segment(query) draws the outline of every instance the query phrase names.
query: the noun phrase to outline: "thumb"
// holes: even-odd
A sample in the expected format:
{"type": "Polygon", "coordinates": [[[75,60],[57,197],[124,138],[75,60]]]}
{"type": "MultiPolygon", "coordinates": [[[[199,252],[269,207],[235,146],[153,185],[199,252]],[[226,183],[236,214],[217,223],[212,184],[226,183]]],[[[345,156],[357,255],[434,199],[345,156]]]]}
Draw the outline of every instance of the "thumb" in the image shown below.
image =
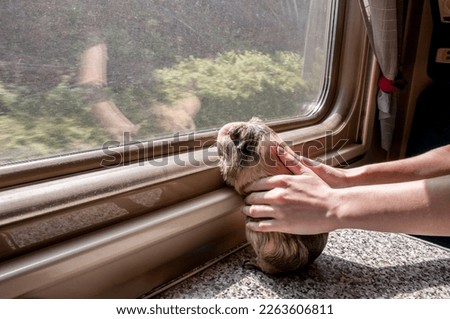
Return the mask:
{"type": "Polygon", "coordinates": [[[277,150],[276,154],[283,165],[293,174],[298,175],[303,173],[307,170],[312,170],[315,172],[314,168],[320,166],[321,162],[304,157],[296,154],[291,148],[286,145],[278,144],[277,150]]]}
{"type": "Polygon", "coordinates": [[[279,144],[277,148],[277,155],[282,164],[294,175],[298,175],[302,173],[302,166],[300,163],[300,157],[286,145],[279,144]]]}

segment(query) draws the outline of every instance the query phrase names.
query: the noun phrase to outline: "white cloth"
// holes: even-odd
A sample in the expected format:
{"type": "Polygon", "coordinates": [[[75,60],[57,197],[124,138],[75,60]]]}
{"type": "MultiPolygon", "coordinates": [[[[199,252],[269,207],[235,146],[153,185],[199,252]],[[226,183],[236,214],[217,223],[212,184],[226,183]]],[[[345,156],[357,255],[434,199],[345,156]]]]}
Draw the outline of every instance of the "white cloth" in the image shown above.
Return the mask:
{"type": "MultiPolygon", "coordinates": [[[[397,74],[398,68],[398,41],[397,18],[397,0],[360,0],[361,9],[372,48],[374,51],[380,68],[383,75],[390,80],[394,80],[397,74]]],[[[378,94],[377,103],[381,128],[382,148],[389,152],[391,146],[395,122],[396,108],[392,93],[387,93],[380,90],[378,94]]]]}

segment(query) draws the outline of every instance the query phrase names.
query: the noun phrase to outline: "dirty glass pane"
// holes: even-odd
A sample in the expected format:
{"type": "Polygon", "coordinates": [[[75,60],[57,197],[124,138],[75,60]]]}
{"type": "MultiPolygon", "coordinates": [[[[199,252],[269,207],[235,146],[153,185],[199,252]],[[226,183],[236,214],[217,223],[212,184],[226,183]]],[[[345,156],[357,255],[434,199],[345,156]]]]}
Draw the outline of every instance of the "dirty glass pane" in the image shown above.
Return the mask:
{"type": "Polygon", "coordinates": [[[257,116],[265,120],[281,119],[309,115],[314,110],[310,107],[322,91],[332,0],[96,0],[5,0],[0,2],[0,156],[0,165],[22,160],[99,148],[108,141],[146,140],[179,132],[185,133],[216,128],[229,121],[244,120],[257,116]]]}

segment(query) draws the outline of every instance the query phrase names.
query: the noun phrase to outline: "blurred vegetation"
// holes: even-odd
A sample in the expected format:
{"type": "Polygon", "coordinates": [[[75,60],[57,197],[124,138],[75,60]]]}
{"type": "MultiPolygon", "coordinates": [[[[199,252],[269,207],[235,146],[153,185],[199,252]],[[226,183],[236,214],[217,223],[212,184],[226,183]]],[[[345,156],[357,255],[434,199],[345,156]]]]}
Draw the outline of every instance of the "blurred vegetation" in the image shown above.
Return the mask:
{"type": "Polygon", "coordinates": [[[282,116],[287,117],[298,113],[305,100],[305,85],[301,75],[302,61],[300,55],[292,52],[277,52],[272,55],[254,51],[247,51],[240,53],[232,51],[219,54],[215,59],[202,59],[191,57],[170,68],[166,68],[156,71],[155,74],[160,81],[159,92],[169,103],[180,99],[185,92],[191,92],[200,98],[202,107],[195,120],[198,127],[214,127],[233,120],[250,118],[255,115],[265,119],[272,119],[282,116]]]}
{"type": "Polygon", "coordinates": [[[165,68],[153,71],[158,82],[150,89],[134,88],[118,91],[113,94],[113,99],[132,122],[142,124],[138,135],[143,138],[153,136],[160,133],[152,120],[152,110],[151,106],[160,103],[173,104],[177,101],[192,94],[198,97],[201,102],[201,110],[194,120],[198,128],[212,128],[237,119],[248,119],[254,116],[266,119],[272,119],[302,114],[302,108],[306,101],[311,101],[316,96],[316,89],[312,92],[301,77],[302,59],[299,54],[291,52],[277,52],[272,55],[254,51],[237,52],[229,51],[218,55],[213,59],[203,59],[191,57],[182,61],[170,68],[165,68]]]}
{"type": "Polygon", "coordinates": [[[82,89],[69,87],[67,83],[61,81],[59,85],[41,94],[33,94],[27,87],[19,87],[12,91],[7,91],[0,82],[0,103],[8,109],[7,116],[0,116],[0,141],[3,150],[8,150],[1,155],[5,159],[9,158],[18,159],[29,156],[30,150],[34,156],[41,156],[65,152],[66,153],[75,150],[92,148],[92,145],[101,145],[107,138],[103,132],[97,126],[89,107],[84,103],[85,95],[82,89]]]}
{"type": "Polygon", "coordinates": [[[253,116],[272,119],[300,114],[304,104],[314,100],[321,82],[321,64],[317,64],[317,74],[306,82],[302,77],[304,40],[310,0],[293,0],[277,3],[267,0],[218,0],[214,1],[206,0],[136,0],[132,1],[110,0],[91,1],[87,0],[32,0],[3,1],[0,6],[2,49],[0,53],[0,141],[3,145],[0,162],[98,148],[110,138],[100,127],[92,111],[92,95],[86,87],[77,86],[79,59],[84,50],[98,43],[106,43],[108,52],[108,87],[102,89],[102,95],[112,100],[128,119],[140,127],[136,139],[150,138],[164,133],[155,121],[154,106],[162,103],[169,106],[187,94],[194,94],[201,102],[201,108],[194,120],[197,129],[217,127],[228,121],[249,119],[253,116]]]}

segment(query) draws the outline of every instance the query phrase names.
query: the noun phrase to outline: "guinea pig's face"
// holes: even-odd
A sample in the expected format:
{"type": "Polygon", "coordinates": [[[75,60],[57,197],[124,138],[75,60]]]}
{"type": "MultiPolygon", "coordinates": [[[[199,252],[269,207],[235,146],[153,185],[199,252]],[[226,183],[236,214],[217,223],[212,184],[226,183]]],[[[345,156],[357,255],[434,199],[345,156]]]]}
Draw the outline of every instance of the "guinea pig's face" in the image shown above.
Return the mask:
{"type": "Polygon", "coordinates": [[[217,141],[217,145],[220,161],[219,165],[224,179],[227,183],[235,187],[238,192],[242,194],[246,185],[260,178],[272,175],[281,174],[292,174],[280,161],[276,150],[281,144],[287,151],[289,148],[277,134],[260,120],[256,118],[254,118],[248,122],[236,122],[227,124],[219,130],[217,141]]]}
{"type": "Polygon", "coordinates": [[[253,119],[248,122],[236,122],[230,123],[221,128],[218,134],[217,143],[217,147],[220,160],[220,167],[225,180],[230,184],[234,185],[235,179],[240,177],[240,173],[244,171],[248,173],[257,169],[264,160],[262,156],[262,149],[264,146],[264,141],[270,140],[270,129],[259,120],[253,119]]]}
{"type": "Polygon", "coordinates": [[[228,166],[235,166],[235,168],[252,166],[257,164],[260,159],[258,151],[259,143],[261,141],[264,131],[257,125],[244,122],[239,122],[235,123],[231,123],[226,125],[219,131],[218,135],[217,144],[219,156],[223,159],[228,166]]]}

